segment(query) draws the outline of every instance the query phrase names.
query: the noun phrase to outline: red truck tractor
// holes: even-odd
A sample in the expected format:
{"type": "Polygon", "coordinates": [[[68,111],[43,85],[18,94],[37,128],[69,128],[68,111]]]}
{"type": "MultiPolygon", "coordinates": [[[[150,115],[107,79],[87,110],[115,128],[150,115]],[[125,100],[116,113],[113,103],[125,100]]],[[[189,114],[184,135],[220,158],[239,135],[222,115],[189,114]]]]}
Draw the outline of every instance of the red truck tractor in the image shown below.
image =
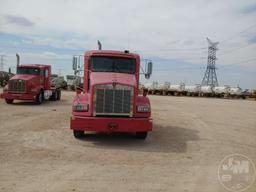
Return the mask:
{"type": "MultiPolygon", "coordinates": [[[[120,51],[95,50],[86,52],[83,56],[84,68],[84,77],[83,88],[77,89],[77,93],[73,100],[72,114],[70,121],[70,128],[73,130],[74,138],[80,138],[84,136],[86,131],[101,132],[130,132],[135,133],[136,137],[140,139],[144,139],[147,137],[147,133],[152,130],[151,108],[149,99],[144,92],[144,95],[139,95],[140,58],[139,54],[130,53],[127,51],[122,52],[120,51]]],[[[146,78],[149,78],[152,72],[152,62],[147,60],[144,72],[146,78]]],[[[73,69],[76,70],[77,66],[77,59],[73,59],[73,69]]]]}
{"type": "Polygon", "coordinates": [[[30,100],[34,101],[38,104],[41,104],[43,101],[48,99],[56,101],[56,100],[60,100],[61,96],[61,89],[55,86],[51,86],[51,65],[31,64],[25,64],[19,65],[19,56],[17,53],[17,74],[12,77],[8,82],[8,84],[4,87],[3,92],[0,96],[2,98],[4,98],[7,104],[11,104],[15,100],[30,100]]]}

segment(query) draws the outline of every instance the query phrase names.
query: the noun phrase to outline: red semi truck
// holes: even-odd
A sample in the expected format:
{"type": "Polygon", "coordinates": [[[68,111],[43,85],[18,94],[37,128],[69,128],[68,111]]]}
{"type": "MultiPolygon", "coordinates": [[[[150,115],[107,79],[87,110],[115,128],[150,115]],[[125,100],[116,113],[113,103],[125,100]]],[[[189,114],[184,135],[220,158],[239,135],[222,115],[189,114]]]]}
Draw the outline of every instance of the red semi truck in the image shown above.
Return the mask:
{"type": "MultiPolygon", "coordinates": [[[[152,124],[150,102],[145,92],[143,95],[139,95],[140,58],[138,54],[130,53],[127,51],[117,51],[95,50],[86,52],[83,56],[84,66],[84,77],[83,88],[77,90],[77,93],[73,100],[73,103],[70,127],[73,131],[74,137],[79,138],[84,137],[85,131],[102,132],[134,132],[137,138],[144,139],[147,137],[147,133],[152,130],[152,124]]],[[[146,67],[144,73],[146,78],[149,78],[152,72],[152,62],[146,62],[146,67]]],[[[77,63],[77,59],[73,58],[73,68],[76,69],[77,63]]]]}
{"type": "Polygon", "coordinates": [[[0,96],[2,98],[4,98],[7,104],[11,104],[15,100],[34,100],[37,104],[41,104],[44,100],[48,99],[55,100],[60,100],[61,96],[61,89],[51,85],[51,65],[33,64],[27,64],[19,65],[19,55],[15,55],[17,56],[17,74],[12,77],[8,82],[8,84],[4,87],[3,92],[0,96]]]}

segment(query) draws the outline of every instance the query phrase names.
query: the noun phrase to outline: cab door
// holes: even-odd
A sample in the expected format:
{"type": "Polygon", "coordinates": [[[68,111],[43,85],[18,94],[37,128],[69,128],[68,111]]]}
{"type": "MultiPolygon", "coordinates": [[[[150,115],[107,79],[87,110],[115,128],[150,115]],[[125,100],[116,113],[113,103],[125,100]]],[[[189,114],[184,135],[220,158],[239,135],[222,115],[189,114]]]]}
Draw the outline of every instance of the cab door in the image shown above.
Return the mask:
{"type": "Polygon", "coordinates": [[[40,87],[43,88],[45,87],[45,70],[44,69],[40,69],[40,87]]]}
{"type": "Polygon", "coordinates": [[[50,79],[49,70],[47,67],[44,71],[44,88],[46,89],[50,89],[50,79]]]}

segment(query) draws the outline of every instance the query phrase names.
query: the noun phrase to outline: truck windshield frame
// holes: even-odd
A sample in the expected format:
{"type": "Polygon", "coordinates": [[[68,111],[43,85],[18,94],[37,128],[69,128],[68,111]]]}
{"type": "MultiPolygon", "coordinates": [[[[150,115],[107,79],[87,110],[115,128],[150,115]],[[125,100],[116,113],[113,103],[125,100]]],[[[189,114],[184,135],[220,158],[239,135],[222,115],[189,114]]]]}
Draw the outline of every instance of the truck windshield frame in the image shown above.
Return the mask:
{"type": "Polygon", "coordinates": [[[106,56],[92,56],[90,59],[90,70],[93,72],[109,72],[120,73],[135,74],[136,70],[136,60],[133,58],[122,57],[106,56]]]}
{"type": "Polygon", "coordinates": [[[17,74],[21,74],[32,75],[36,75],[40,76],[41,75],[40,71],[42,71],[38,68],[30,68],[22,67],[18,67],[17,70],[17,74]]]}

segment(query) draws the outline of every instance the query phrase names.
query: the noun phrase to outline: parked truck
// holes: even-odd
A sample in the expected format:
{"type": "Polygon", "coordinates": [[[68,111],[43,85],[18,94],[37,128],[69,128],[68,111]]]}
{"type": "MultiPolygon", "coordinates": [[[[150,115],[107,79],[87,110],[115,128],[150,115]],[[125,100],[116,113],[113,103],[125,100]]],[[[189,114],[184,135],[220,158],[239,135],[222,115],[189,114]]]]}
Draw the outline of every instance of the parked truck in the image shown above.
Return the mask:
{"type": "Polygon", "coordinates": [[[184,94],[187,96],[198,96],[200,92],[201,88],[201,85],[197,85],[199,84],[195,85],[185,85],[184,90],[184,94]]]}
{"type": "Polygon", "coordinates": [[[213,93],[215,97],[227,97],[229,93],[230,89],[230,87],[226,85],[224,86],[219,86],[213,87],[213,93]]]}
{"type": "Polygon", "coordinates": [[[57,88],[61,88],[66,90],[67,88],[67,83],[64,79],[64,76],[60,76],[56,74],[52,74],[51,77],[51,85],[56,87],[57,88]]]}
{"type": "Polygon", "coordinates": [[[184,92],[185,84],[183,83],[179,83],[181,84],[170,84],[168,91],[168,95],[172,95],[179,96],[184,94],[184,92]]]}
{"type": "MultiPolygon", "coordinates": [[[[70,128],[73,130],[74,138],[80,138],[85,135],[85,131],[102,132],[134,132],[137,138],[144,139],[147,137],[147,133],[152,130],[152,125],[150,101],[145,94],[139,95],[140,58],[141,57],[137,54],[126,52],[117,51],[95,50],[93,51],[89,51],[84,54],[84,70],[83,89],[77,88],[77,94],[73,100],[72,114],[70,121],[70,128]]],[[[152,62],[146,62],[145,78],[149,78],[152,71],[152,62]]],[[[77,63],[73,63],[73,68],[76,68],[77,63]]],[[[77,61],[73,58],[73,62],[77,61]]]]}
{"type": "Polygon", "coordinates": [[[14,74],[10,73],[11,72],[0,71],[0,87],[4,87],[7,83],[9,80],[14,74]]]}
{"type": "Polygon", "coordinates": [[[148,94],[153,94],[153,96],[156,92],[154,91],[156,90],[158,86],[158,82],[154,81],[153,82],[147,83],[144,85],[144,87],[148,92],[148,94]]]}
{"type": "Polygon", "coordinates": [[[73,90],[74,91],[76,87],[81,85],[81,81],[82,81],[80,76],[74,75],[68,75],[66,76],[67,82],[67,86],[69,90],[73,90]]]}
{"type": "Polygon", "coordinates": [[[45,100],[49,99],[54,100],[60,100],[61,96],[61,89],[51,85],[51,65],[33,64],[24,64],[20,65],[19,60],[19,56],[17,53],[17,72],[8,82],[8,84],[4,87],[3,92],[0,96],[2,98],[4,98],[7,104],[11,104],[15,100],[30,100],[34,101],[38,104],[41,104],[45,100]]]}
{"type": "Polygon", "coordinates": [[[230,98],[240,98],[245,99],[245,96],[243,94],[243,89],[238,86],[236,87],[231,87],[229,91],[228,96],[230,98]]]}
{"type": "Polygon", "coordinates": [[[168,90],[170,86],[170,82],[163,82],[165,83],[161,83],[157,86],[156,90],[156,94],[165,95],[169,94],[168,93],[168,90]]]}
{"type": "Polygon", "coordinates": [[[199,95],[201,96],[208,97],[212,97],[214,92],[213,91],[213,87],[208,85],[204,85],[206,86],[201,86],[200,93],[199,95]]]}

